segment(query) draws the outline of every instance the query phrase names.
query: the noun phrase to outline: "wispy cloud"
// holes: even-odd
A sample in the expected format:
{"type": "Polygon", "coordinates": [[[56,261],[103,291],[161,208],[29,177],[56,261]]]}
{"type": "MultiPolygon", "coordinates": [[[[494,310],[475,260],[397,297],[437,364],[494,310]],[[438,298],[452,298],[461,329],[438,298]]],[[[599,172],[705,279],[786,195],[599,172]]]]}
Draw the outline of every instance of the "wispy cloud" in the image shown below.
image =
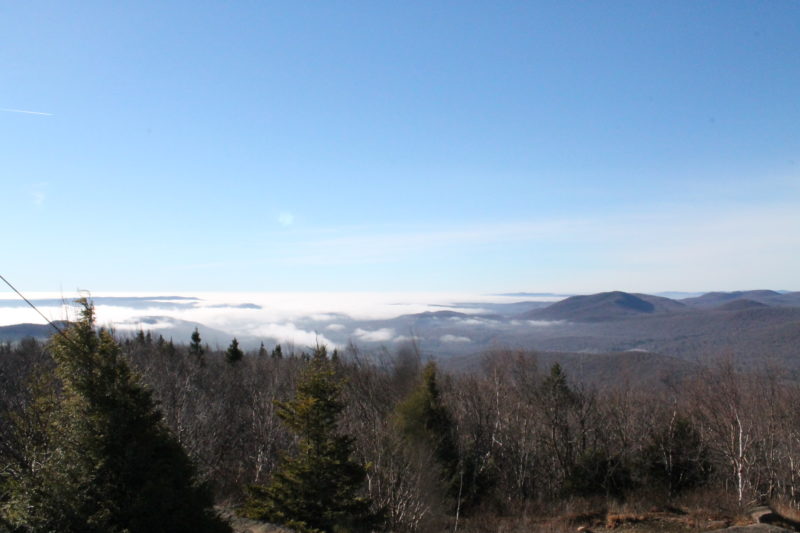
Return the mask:
{"type": "Polygon", "coordinates": [[[450,334],[447,334],[440,337],[440,341],[444,343],[467,343],[472,342],[470,338],[463,336],[458,336],[450,334]]]}
{"type": "Polygon", "coordinates": [[[266,337],[275,339],[279,342],[286,342],[298,344],[302,346],[307,346],[324,345],[334,347],[338,345],[318,332],[309,331],[298,327],[292,323],[273,323],[258,326],[249,331],[250,334],[259,337],[266,337]]]}
{"type": "MultiPolygon", "coordinates": [[[[800,197],[788,191],[780,202],[765,204],[727,203],[720,205],[700,205],[684,202],[644,205],[618,212],[588,212],[570,218],[559,214],[552,217],[481,224],[476,223],[443,225],[314,227],[266,233],[262,240],[270,245],[248,259],[202,265],[188,265],[172,268],[220,270],[271,269],[272,273],[299,272],[312,277],[318,275],[317,267],[363,267],[365,272],[380,272],[383,264],[397,272],[397,265],[408,265],[407,278],[429,288],[428,278],[444,279],[443,269],[458,273],[446,258],[462,254],[483,265],[481,270],[492,273],[492,278],[479,287],[485,290],[519,290],[532,286],[563,293],[596,292],[614,287],[637,292],[727,290],[750,286],[795,287],[800,260],[800,210],[796,209],[800,197]],[[419,271],[418,259],[430,253],[431,261],[424,271],[419,271]]],[[[329,306],[318,311],[329,312],[340,304],[329,306]]]]}
{"type": "Polygon", "coordinates": [[[467,318],[453,317],[450,321],[456,322],[462,325],[489,325],[494,320],[490,320],[481,318],[467,318]]]}
{"type": "Polygon", "coordinates": [[[536,327],[546,327],[556,325],[561,325],[566,323],[566,321],[560,320],[553,321],[535,320],[528,320],[526,324],[536,327]]]}
{"type": "Polygon", "coordinates": [[[43,116],[54,116],[54,114],[52,113],[36,111],[18,109],[8,108],[0,108],[0,111],[5,112],[12,113],[16,113],[43,116]]]}
{"type": "Polygon", "coordinates": [[[710,209],[701,213],[676,210],[671,216],[663,213],[637,219],[623,224],[609,224],[605,226],[608,234],[605,253],[608,271],[597,271],[597,277],[604,280],[606,286],[625,287],[630,290],[648,290],[647,287],[679,287],[683,290],[728,290],[752,286],[794,286],[800,261],[797,251],[800,247],[800,213],[795,206],[773,205],[769,206],[741,206],[735,210],[710,209]]]}
{"type": "Polygon", "coordinates": [[[382,328],[375,330],[367,330],[359,328],[352,332],[354,336],[363,341],[372,342],[383,342],[391,340],[395,335],[394,329],[390,328],[382,328]]]}
{"type": "Polygon", "coordinates": [[[165,320],[157,320],[144,322],[135,320],[131,320],[132,321],[117,322],[113,324],[113,329],[119,331],[141,331],[167,329],[174,326],[172,322],[165,320]]]}
{"type": "Polygon", "coordinates": [[[456,246],[477,246],[491,244],[551,239],[556,236],[573,235],[579,234],[593,223],[587,220],[545,220],[543,221],[525,221],[495,224],[473,225],[442,230],[425,228],[414,231],[395,232],[391,231],[363,233],[350,233],[345,236],[306,241],[304,246],[283,255],[283,261],[289,264],[314,265],[381,263],[394,261],[425,250],[456,246]]]}
{"type": "Polygon", "coordinates": [[[365,265],[402,262],[431,250],[478,250],[482,247],[501,245],[510,250],[538,250],[543,257],[550,257],[555,266],[551,269],[541,268],[537,273],[539,283],[556,291],[591,292],[616,287],[645,292],[678,287],[684,290],[731,289],[746,286],[795,286],[794,274],[800,266],[800,214],[790,197],[783,202],[766,205],[729,204],[720,206],[658,205],[622,213],[596,213],[574,218],[557,218],[480,226],[470,225],[445,229],[421,228],[409,231],[375,231],[348,232],[340,237],[308,240],[287,248],[281,259],[287,265],[365,265]]]}

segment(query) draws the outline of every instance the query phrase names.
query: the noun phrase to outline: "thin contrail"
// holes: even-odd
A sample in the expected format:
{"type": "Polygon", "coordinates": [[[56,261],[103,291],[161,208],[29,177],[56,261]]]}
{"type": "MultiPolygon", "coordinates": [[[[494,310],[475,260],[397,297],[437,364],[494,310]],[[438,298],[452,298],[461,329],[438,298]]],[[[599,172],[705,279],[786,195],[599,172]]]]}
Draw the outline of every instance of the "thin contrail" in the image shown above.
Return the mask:
{"type": "Polygon", "coordinates": [[[6,112],[17,113],[36,115],[45,116],[53,116],[53,114],[51,113],[34,111],[17,109],[5,108],[0,108],[0,111],[6,112]]]}

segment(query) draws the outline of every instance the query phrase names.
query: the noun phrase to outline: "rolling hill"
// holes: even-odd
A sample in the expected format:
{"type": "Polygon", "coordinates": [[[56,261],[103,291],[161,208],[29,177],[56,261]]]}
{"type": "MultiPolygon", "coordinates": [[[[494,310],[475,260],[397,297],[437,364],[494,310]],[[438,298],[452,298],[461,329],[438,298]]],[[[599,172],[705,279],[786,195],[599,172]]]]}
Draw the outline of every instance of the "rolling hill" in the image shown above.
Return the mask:
{"type": "Polygon", "coordinates": [[[771,290],[751,290],[749,291],[717,292],[706,293],[702,296],[682,299],[681,302],[690,307],[706,309],[717,307],[739,299],[744,299],[771,306],[782,306],[789,307],[800,306],[800,292],[795,292],[783,293],[771,290]]]}
{"type": "Polygon", "coordinates": [[[570,297],[542,309],[533,310],[521,315],[523,319],[544,320],[563,320],[577,322],[598,322],[624,319],[637,316],[670,313],[688,310],[686,304],[667,298],[643,294],[634,294],[618,291],[612,291],[590,295],[570,297]]]}
{"type": "MultiPolygon", "coordinates": [[[[15,342],[25,338],[34,338],[42,340],[47,339],[52,336],[55,331],[50,325],[44,324],[23,323],[14,325],[4,326],[0,326],[0,342],[15,342]]],[[[67,327],[68,323],[64,321],[57,321],[53,324],[62,329],[67,327]]]]}
{"type": "MultiPolygon", "coordinates": [[[[342,313],[302,316],[288,324],[278,323],[272,328],[262,328],[263,335],[236,333],[244,349],[255,349],[263,341],[268,345],[285,341],[286,332],[318,332],[327,342],[343,347],[352,342],[367,352],[381,353],[384,347],[391,350],[413,339],[427,355],[441,359],[477,355],[493,349],[533,350],[543,352],[576,353],[589,358],[608,353],[645,353],[700,363],[719,357],[732,357],[745,366],[776,364],[800,372],[800,305],[790,305],[800,294],[764,290],[708,294],[683,300],[617,291],[569,297],[555,303],[526,301],[509,304],[485,304],[478,302],[454,305],[447,309],[376,319],[354,318],[342,313]],[[267,332],[274,332],[284,337],[270,337],[267,332]]],[[[167,311],[162,315],[141,317],[114,325],[122,335],[133,335],[140,327],[185,343],[195,327],[199,328],[204,342],[224,348],[233,337],[233,332],[212,329],[196,322],[183,321],[169,316],[167,311]]],[[[0,341],[14,341],[26,336],[48,337],[51,333],[46,326],[22,325],[0,328],[0,341]]],[[[647,366],[650,359],[642,358],[637,365],[647,366]]],[[[591,364],[601,364],[604,358],[597,358],[591,364]]]]}

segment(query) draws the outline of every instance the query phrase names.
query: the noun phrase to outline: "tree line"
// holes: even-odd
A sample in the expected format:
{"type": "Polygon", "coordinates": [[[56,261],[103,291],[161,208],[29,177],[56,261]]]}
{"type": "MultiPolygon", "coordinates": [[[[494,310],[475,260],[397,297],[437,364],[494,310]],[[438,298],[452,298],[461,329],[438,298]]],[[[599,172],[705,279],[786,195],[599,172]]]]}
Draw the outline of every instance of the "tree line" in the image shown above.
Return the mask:
{"type": "Polygon", "coordinates": [[[97,331],[87,315],[81,323],[46,344],[31,340],[0,346],[0,531],[226,531],[211,506],[214,501],[231,503],[242,514],[286,524],[305,531],[424,531],[447,528],[479,530],[490,521],[554,508],[576,498],[610,501],[642,500],[664,506],[701,493],[736,507],[776,499],[797,502],[800,495],[800,386],[778,370],[741,370],[732,361],[720,361],[679,382],[665,382],[662,388],[645,390],[623,382],[590,387],[573,381],[557,363],[541,369],[534,353],[501,350],[486,354],[480,371],[447,374],[411,343],[394,353],[363,354],[356,346],[330,353],[323,347],[305,351],[275,346],[245,353],[234,338],[226,351],[205,347],[198,331],[186,346],[143,332],[129,338],[115,338],[109,331],[97,331]],[[141,507],[153,500],[166,502],[161,510],[141,507]],[[159,483],[148,482],[148,469],[158,471],[159,483]],[[138,487],[133,497],[118,487],[138,487]],[[147,523],[165,515],[173,522],[147,523]]]}

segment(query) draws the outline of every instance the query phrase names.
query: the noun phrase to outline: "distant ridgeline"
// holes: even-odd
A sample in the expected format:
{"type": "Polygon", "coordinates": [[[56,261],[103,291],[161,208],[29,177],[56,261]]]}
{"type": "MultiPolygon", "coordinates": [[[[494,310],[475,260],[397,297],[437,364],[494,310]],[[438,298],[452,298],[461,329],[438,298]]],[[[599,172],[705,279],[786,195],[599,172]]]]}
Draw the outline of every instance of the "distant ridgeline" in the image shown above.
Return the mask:
{"type": "MultiPolygon", "coordinates": [[[[39,340],[46,339],[56,333],[53,327],[48,324],[40,324],[25,323],[6,326],[0,326],[0,342],[16,342],[26,338],[33,338],[39,340]]],[[[66,321],[57,321],[53,323],[58,327],[62,329],[66,328],[70,323],[66,321]]]]}
{"type": "MultiPolygon", "coordinates": [[[[188,344],[194,329],[199,330],[205,343],[214,348],[224,349],[235,335],[243,350],[256,351],[262,344],[271,349],[278,344],[287,345],[296,331],[324,343],[344,347],[352,343],[368,353],[397,348],[413,339],[425,353],[445,362],[466,368],[479,364],[480,356],[488,350],[500,348],[531,350],[546,353],[574,354],[574,360],[585,359],[587,355],[622,353],[648,354],[670,367],[678,360],[700,363],[721,356],[732,357],[744,365],[763,365],[767,356],[770,361],[800,372],[796,348],[800,342],[800,292],[754,291],[714,292],[681,299],[617,291],[568,297],[556,302],[537,301],[532,293],[530,301],[520,300],[528,295],[516,295],[513,302],[464,302],[451,304],[445,309],[378,319],[357,319],[341,313],[312,314],[262,325],[263,337],[213,329],[202,323],[179,319],[170,314],[196,308],[201,300],[185,297],[131,298],[101,298],[99,305],[124,305],[159,313],[152,316],[137,316],[123,324],[112,325],[120,337],[134,337],[140,330],[151,331],[154,338],[162,337],[177,344],[188,344]]],[[[25,337],[46,338],[54,332],[49,326],[30,324],[0,327],[0,342],[15,342],[25,337]]],[[[259,310],[255,303],[223,306],[238,309],[259,310]]],[[[216,311],[223,316],[227,311],[221,308],[216,311]]],[[[307,348],[298,342],[298,349],[307,348]]]]}

